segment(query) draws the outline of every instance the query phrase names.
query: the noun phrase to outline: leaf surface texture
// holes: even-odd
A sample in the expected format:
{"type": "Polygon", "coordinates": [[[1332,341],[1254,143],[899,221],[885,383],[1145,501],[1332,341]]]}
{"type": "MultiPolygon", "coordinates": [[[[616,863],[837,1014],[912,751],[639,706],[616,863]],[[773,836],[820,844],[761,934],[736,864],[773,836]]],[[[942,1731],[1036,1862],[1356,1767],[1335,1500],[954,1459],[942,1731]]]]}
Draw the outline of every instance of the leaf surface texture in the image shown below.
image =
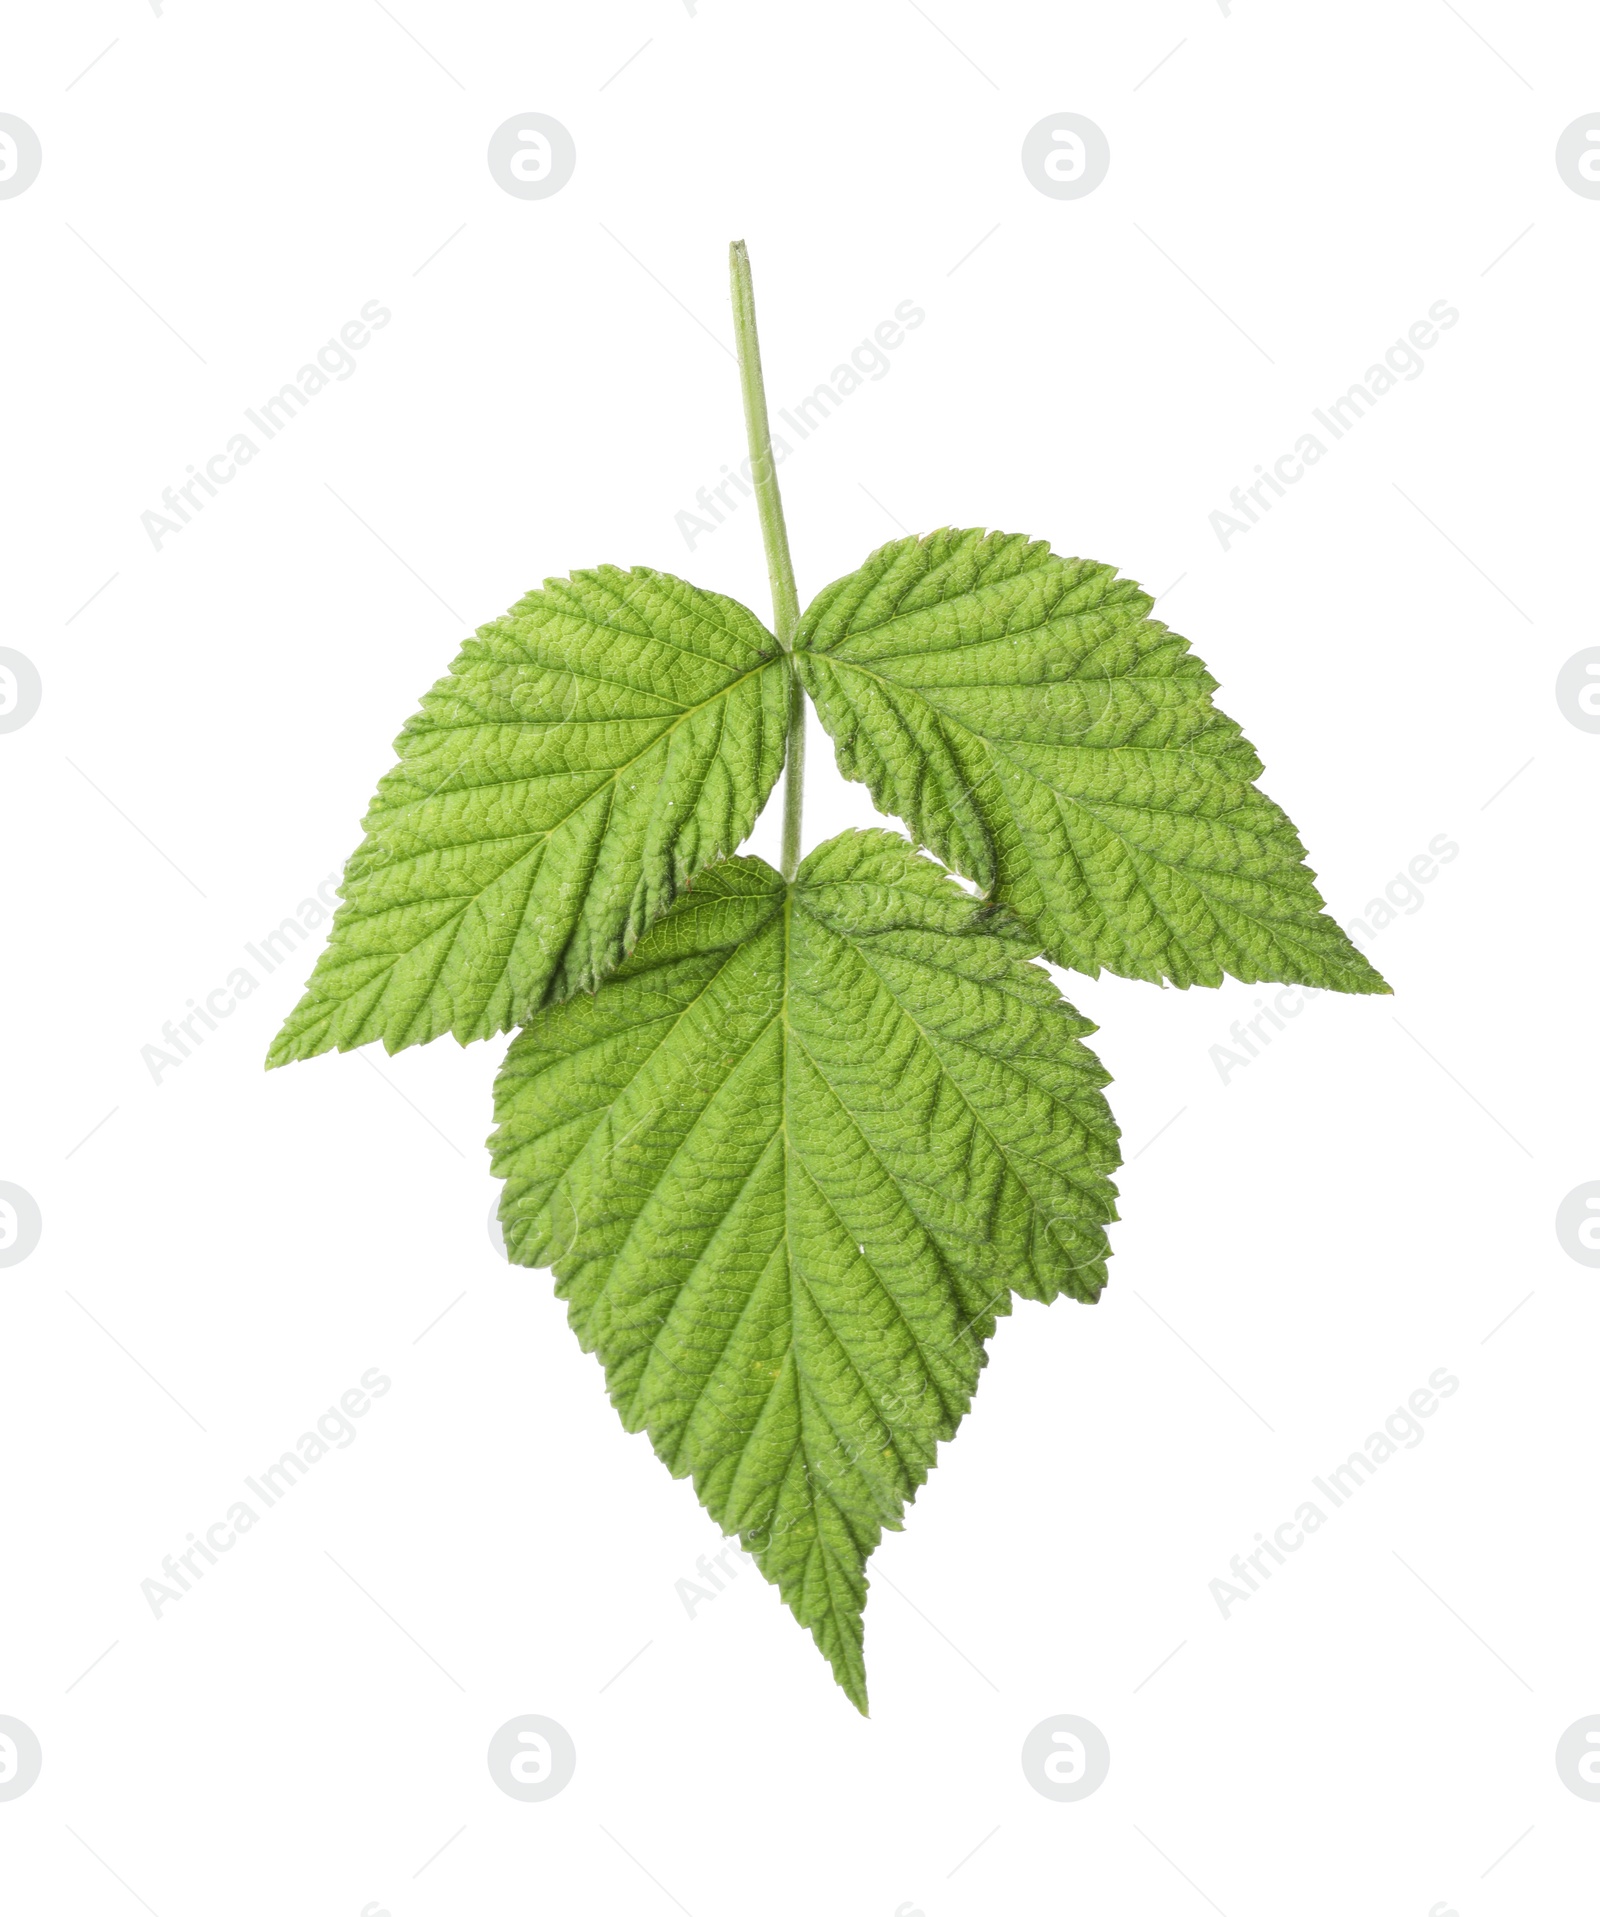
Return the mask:
{"type": "Polygon", "coordinates": [[[1370,993],[1389,989],[1324,909],[1295,827],[1255,783],[1263,766],[1238,726],[1211,702],[1217,684],[1183,639],[1151,616],[1151,596],[1104,564],[1055,556],[1045,544],[1014,535],[948,530],[885,545],[861,569],[826,588],[805,612],[796,640],[795,666],[835,744],[840,771],[867,784],[880,810],[900,817],[922,844],[1008,906],[1037,933],[1042,951],[1059,965],[1184,986],[1274,980],[1370,993]]]}
{"type": "Polygon", "coordinates": [[[341,886],[343,901],[309,984],[268,1054],[271,1065],[382,1039],[391,1052],[451,1032],[462,1043],[511,1028],[540,1007],[604,979],[695,872],[734,851],[750,830],[781,768],[791,685],[789,664],[760,620],[734,601],[648,569],[601,568],[548,583],[470,639],[395,742],[400,761],[381,780],[341,886]]]}
{"type": "Polygon", "coordinates": [[[862,1617],[866,1558],[914,1495],[968,1407],[996,1320],[1013,1298],[1094,1300],[1104,1283],[1118,1133],[1100,1089],[1107,1076],[1081,1038],[1094,1028],[1062,999],[1009,915],[970,896],[896,834],[849,831],[810,854],[790,887],[761,859],[734,858],[703,873],[602,988],[538,1014],[514,1040],[497,1083],[493,1170],[507,1181],[500,1214],[512,1259],[553,1269],[579,1340],[603,1360],[614,1405],[729,1533],[738,1533],[863,1711],[862,1617]]]}

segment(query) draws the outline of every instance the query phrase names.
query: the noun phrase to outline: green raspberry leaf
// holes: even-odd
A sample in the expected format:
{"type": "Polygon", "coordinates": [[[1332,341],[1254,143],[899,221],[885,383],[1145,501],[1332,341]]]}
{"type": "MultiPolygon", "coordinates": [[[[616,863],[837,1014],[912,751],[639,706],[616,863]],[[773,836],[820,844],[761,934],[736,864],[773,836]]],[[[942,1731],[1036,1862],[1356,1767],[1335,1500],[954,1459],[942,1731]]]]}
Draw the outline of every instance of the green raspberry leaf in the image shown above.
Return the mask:
{"type": "Polygon", "coordinates": [[[1100,970],[1182,986],[1275,980],[1367,994],[1390,989],[1324,910],[1300,841],[1288,817],[1253,784],[1263,766],[1236,724],[1211,704],[1216,683],[1182,638],[1151,617],[1152,598],[1108,565],[1058,555],[1019,535],[945,530],[884,545],[860,570],[828,586],[805,612],[796,638],[795,667],[835,742],[840,771],[867,784],[880,810],[900,816],[919,840],[1026,920],[1051,960],[1096,977],[1100,970]]]}
{"type": "Polygon", "coordinates": [[[1104,1284],[1118,1132],[1100,1090],[1108,1077],[1080,1037],[1095,1028],[1062,999],[1009,914],[970,896],[896,834],[848,831],[810,854],[790,887],[761,859],[735,858],[705,872],[599,991],[538,1014],[512,1043],[497,1083],[493,1170],[507,1181],[500,1212],[511,1259],[553,1269],[581,1345],[599,1354],[625,1427],[645,1431],[674,1476],[692,1476],[700,1500],[727,1533],[738,1533],[864,1712],[864,1561],[911,1500],[968,1407],[997,1317],[1019,1296],[1094,1301],[1104,1284]]]}
{"type": "Polygon", "coordinates": [[[390,1052],[450,1033],[463,1043],[514,1027],[541,1006],[600,983],[697,870],[734,851],[750,830],[781,768],[793,680],[775,639],[745,606],[654,570],[604,567],[547,583],[470,639],[395,742],[400,762],[383,777],[343,879],[341,905],[306,992],[272,1045],[269,1066],[382,1039],[390,1052]]]}

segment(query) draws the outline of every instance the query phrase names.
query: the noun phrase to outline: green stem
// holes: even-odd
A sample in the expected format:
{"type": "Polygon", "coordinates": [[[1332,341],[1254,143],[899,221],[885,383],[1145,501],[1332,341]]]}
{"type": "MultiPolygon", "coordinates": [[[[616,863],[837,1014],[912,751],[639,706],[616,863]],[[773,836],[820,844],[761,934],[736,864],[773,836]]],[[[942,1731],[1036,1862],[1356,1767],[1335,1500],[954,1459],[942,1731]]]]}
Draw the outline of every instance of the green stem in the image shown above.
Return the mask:
{"type": "MultiPolygon", "coordinates": [[[[791,651],[800,613],[772,447],[759,348],[752,280],[746,244],[738,240],[730,245],[730,274],[737,349],[751,463],[771,587],[776,638],[786,652],[791,651]]],[[[797,678],[791,678],[791,702],[787,730],[781,864],[783,878],[793,879],[799,860],[805,745],[805,698],[797,678]]]]}

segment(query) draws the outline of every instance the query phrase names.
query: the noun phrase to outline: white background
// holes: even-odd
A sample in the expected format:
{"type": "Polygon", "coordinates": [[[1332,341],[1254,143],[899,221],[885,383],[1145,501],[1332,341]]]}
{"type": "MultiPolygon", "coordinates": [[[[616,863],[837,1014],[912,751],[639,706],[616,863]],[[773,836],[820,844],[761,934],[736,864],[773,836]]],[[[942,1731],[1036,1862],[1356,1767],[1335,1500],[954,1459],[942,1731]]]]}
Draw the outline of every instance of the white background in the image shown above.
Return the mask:
{"type": "MultiPolygon", "coordinates": [[[[1557,175],[1557,135],[1600,104],[1593,11],[1485,0],[1312,8],[1186,0],[1128,9],[874,0],[786,9],[650,0],[592,9],[364,0],[242,8],[95,0],[13,12],[0,47],[0,106],[38,131],[44,170],[0,211],[4,284],[6,611],[1,637],[43,675],[38,717],[0,740],[9,904],[1,1172],[42,1207],[39,1249],[0,1275],[5,1553],[0,1708],[38,1733],[43,1775],[0,1811],[6,1905],[30,1913],[784,1913],[1519,1913],[1580,1908],[1600,1816],[1556,1775],[1558,1734],[1599,1707],[1592,1407],[1600,1280],[1557,1243],[1557,1204],[1600,1170],[1593,1123],[1594,781],[1599,742],[1557,707],[1557,669],[1593,642],[1596,253],[1600,208],[1557,175]],[[1100,1030],[1128,1154],[1110,1290],[1097,1308],[1023,1306],[1000,1327],[973,1414],[871,1572],[866,1722],[753,1568],[690,1619],[674,1588],[720,1540],[694,1500],[617,1421],[549,1286],[495,1254],[484,1138],[500,1043],[260,1067],[312,961],[295,957],[158,1084],[140,1054],[343,862],[400,724],[468,632],[546,577],[600,561],[666,567],[768,610],[753,508],[688,549],[674,516],[743,451],[724,262],[731,237],[751,243],[773,405],[792,404],[907,298],[928,319],[782,470],[802,601],[903,526],[994,525],[1120,565],[1212,667],[1346,923],[1440,833],[1461,849],[1370,947],[1396,997],[1320,1000],[1225,1084],[1211,1056],[1261,988],[1161,992],[1110,978],[1064,982],[1100,1030]],[[140,1584],[374,1364],[394,1380],[358,1431],[157,1621],[140,1584]],[[1400,1455],[1225,1621],[1207,1588],[1441,1365],[1461,1386],[1400,1455]],[[158,552],[139,520],[371,299],[394,315],[337,382],[158,552]],[[1439,299],[1461,320],[1262,522],[1225,551],[1207,520],[1439,299]],[[491,1733],[525,1711],[556,1717],[579,1750],[571,1787],[532,1806],[498,1791],[484,1761],[491,1733]],[[1089,1717],[1111,1744],[1109,1781],[1082,1803],[1048,1802],[1022,1775],[1024,1734],[1061,1711],[1089,1717]],[[1047,199],[1021,170],[1023,134],[1066,109],[1106,129],[1110,177],[1085,199],[1047,199]],[[578,170],[555,197],[516,200],[489,176],[490,132],[528,110],[571,128],[578,170]]],[[[872,816],[813,734],[806,843],[872,816]]]]}

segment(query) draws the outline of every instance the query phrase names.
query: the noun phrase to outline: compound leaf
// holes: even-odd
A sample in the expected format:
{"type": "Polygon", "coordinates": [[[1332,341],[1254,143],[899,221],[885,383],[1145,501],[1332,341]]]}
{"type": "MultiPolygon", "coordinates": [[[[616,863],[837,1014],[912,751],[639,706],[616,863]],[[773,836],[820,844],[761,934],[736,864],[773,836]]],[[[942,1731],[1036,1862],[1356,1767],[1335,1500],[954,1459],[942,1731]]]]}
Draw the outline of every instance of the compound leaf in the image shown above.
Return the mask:
{"type": "Polygon", "coordinates": [[[864,1711],[864,1561],[916,1492],[968,1407],[997,1317],[1019,1296],[1095,1300],[1104,1283],[1118,1133],[1100,1089],[1108,1077],[1080,1038],[1094,1028],[1062,999],[1009,915],[972,897],[896,834],[847,831],[810,854],[790,887],[761,859],[735,858],[704,873],[597,994],[540,1013],[514,1040],[497,1083],[493,1170],[507,1181],[499,1214],[512,1260],[553,1268],[580,1342],[603,1359],[613,1404],[730,1534],[737,1532],[864,1711]]]}
{"type": "Polygon", "coordinates": [[[1182,638],[1149,616],[1154,601],[1107,565],[1054,555],[1044,543],[1008,534],[945,530],[888,544],[813,601],[796,635],[795,668],[834,739],[840,771],[867,784],[880,810],[902,817],[918,839],[1028,922],[1051,960],[1096,976],[1100,970],[1182,986],[1277,980],[1368,994],[1390,989],[1324,910],[1294,825],[1253,783],[1263,767],[1238,726],[1211,703],[1216,683],[1182,638]]]}
{"type": "Polygon", "coordinates": [[[696,871],[734,850],[750,830],[781,768],[792,681],[775,639],[746,607],[662,573],[605,567],[547,583],[470,639],[395,743],[400,762],[382,778],[342,884],[342,903],[307,989],[268,1054],[270,1066],[382,1039],[390,1052],[452,1032],[462,1043],[511,1028],[542,1005],[599,983],[696,871]]]}

